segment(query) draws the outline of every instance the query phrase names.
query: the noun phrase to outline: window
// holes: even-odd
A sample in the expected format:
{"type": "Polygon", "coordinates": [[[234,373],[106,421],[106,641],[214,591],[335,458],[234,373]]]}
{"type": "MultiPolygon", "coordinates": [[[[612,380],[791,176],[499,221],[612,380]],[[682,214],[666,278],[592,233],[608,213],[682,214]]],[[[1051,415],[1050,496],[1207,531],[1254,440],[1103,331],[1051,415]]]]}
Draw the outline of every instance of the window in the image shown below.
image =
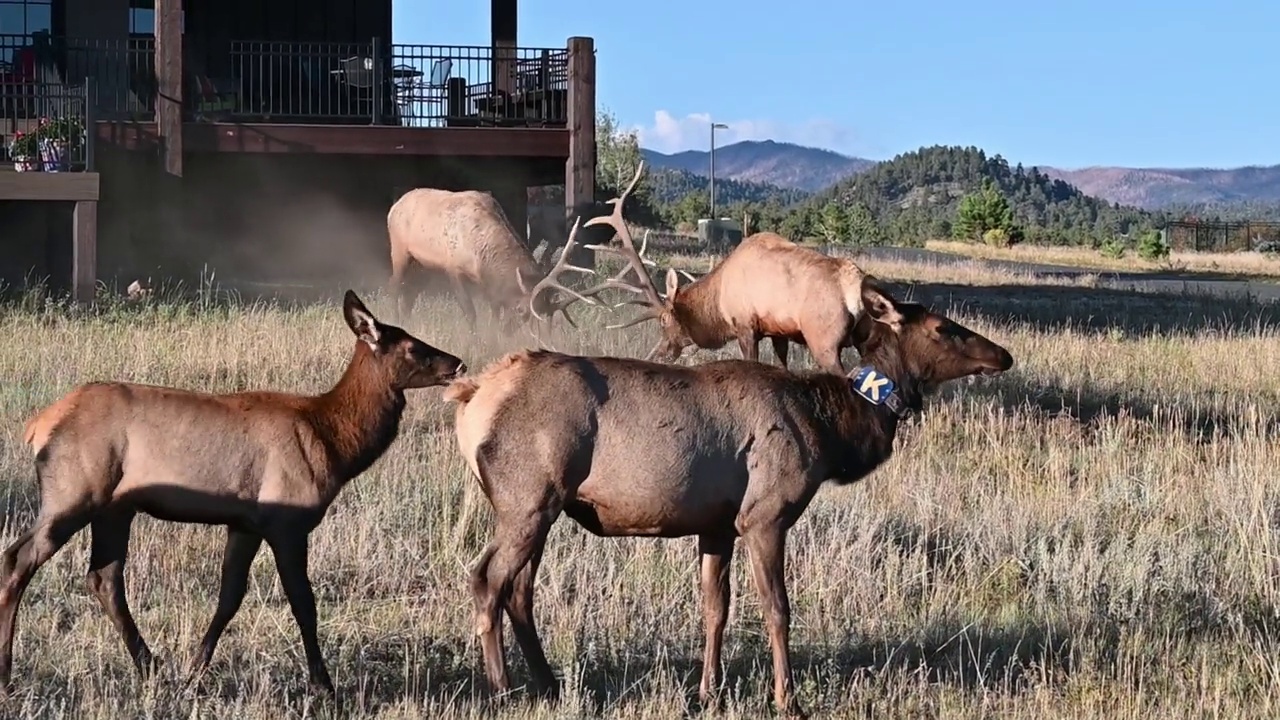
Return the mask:
{"type": "MultiPolygon", "coordinates": [[[[130,0],[129,17],[129,32],[132,37],[155,37],[155,0],[130,0]]],[[[185,31],[185,10],[180,16],[180,25],[185,31]]]]}
{"type": "Polygon", "coordinates": [[[11,64],[14,54],[19,50],[32,44],[32,33],[40,32],[50,33],[52,28],[52,0],[0,0],[0,63],[11,64]]]}

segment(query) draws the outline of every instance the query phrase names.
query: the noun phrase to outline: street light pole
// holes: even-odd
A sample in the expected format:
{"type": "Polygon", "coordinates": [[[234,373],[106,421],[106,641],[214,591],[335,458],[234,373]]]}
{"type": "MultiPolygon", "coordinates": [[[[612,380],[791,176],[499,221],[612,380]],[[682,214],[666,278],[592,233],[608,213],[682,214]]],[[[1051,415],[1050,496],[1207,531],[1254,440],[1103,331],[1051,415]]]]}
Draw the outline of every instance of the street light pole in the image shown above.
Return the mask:
{"type": "Polygon", "coordinates": [[[729,129],[726,124],[713,122],[710,126],[710,219],[714,224],[716,217],[715,210],[716,206],[715,183],[715,131],[718,129],[729,129]]]}

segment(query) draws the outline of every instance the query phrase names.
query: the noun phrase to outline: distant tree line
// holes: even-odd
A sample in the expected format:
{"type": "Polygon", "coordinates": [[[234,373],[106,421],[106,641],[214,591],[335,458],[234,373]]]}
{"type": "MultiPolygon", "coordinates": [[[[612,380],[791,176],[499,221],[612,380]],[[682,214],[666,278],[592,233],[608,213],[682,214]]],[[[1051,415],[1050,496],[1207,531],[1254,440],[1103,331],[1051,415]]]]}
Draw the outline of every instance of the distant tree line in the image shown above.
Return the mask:
{"type": "MultiPolygon", "coordinates": [[[[717,215],[748,221],[747,233],[770,230],[793,239],[864,245],[918,245],[928,239],[954,238],[1003,246],[1018,242],[1115,248],[1153,244],[1154,229],[1173,219],[1196,217],[1206,221],[1237,219],[1280,220],[1280,208],[1260,203],[1208,204],[1155,211],[1120,205],[1087,195],[1071,185],[1032,168],[1011,164],[998,154],[990,156],[977,147],[935,146],[901,154],[818,193],[778,188],[767,184],[716,179],[717,215]]],[[[683,170],[651,168],[625,208],[629,219],[638,224],[690,231],[697,219],[709,216],[708,179],[683,170]]],[[[621,129],[610,112],[601,111],[597,120],[597,200],[614,198],[642,158],[637,133],[621,129]]]]}

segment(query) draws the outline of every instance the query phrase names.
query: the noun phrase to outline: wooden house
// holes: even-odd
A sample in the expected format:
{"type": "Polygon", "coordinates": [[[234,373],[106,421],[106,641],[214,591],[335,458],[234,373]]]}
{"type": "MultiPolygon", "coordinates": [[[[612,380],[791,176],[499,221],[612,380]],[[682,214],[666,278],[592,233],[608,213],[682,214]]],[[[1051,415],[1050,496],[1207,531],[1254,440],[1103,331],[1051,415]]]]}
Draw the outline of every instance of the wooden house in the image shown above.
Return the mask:
{"type": "Polygon", "coordinates": [[[48,169],[62,172],[14,172],[16,158],[8,157],[0,171],[0,241],[5,249],[0,280],[14,281],[34,271],[90,300],[97,277],[128,281],[140,275],[194,278],[209,266],[223,277],[248,282],[360,282],[386,270],[385,212],[398,194],[414,186],[484,189],[496,195],[516,228],[524,229],[527,187],[564,183],[566,206],[594,199],[595,63],[592,38],[570,37],[563,48],[524,48],[517,43],[516,0],[490,0],[492,41],[484,47],[394,44],[390,0],[114,0],[0,0],[0,139],[37,131],[43,117],[86,130],[64,150],[44,142],[48,169]]]}

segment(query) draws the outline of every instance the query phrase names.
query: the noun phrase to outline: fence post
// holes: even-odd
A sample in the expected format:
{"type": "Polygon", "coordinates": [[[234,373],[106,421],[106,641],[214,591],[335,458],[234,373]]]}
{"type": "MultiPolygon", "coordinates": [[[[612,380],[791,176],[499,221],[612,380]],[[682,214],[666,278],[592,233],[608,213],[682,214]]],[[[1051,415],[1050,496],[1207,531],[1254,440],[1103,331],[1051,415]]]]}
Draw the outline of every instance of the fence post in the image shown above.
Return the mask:
{"type": "Polygon", "coordinates": [[[372,114],[372,125],[381,125],[381,103],[383,99],[383,93],[382,50],[379,37],[373,36],[372,41],[371,59],[372,63],[372,114]]]}
{"type": "Polygon", "coordinates": [[[96,88],[93,77],[86,75],[84,90],[84,122],[85,136],[84,140],[85,146],[85,171],[94,173],[95,163],[96,125],[96,88]]]}

